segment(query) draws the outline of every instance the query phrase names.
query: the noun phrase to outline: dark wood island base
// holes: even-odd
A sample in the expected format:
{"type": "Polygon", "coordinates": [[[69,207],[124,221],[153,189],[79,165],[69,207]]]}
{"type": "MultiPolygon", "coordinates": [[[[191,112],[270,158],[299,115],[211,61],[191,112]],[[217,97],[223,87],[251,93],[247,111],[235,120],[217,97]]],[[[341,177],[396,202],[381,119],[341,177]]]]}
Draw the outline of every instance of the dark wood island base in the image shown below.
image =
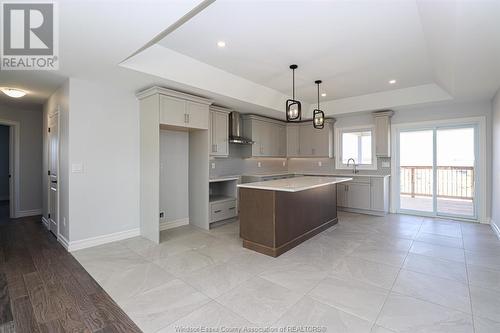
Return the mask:
{"type": "Polygon", "coordinates": [[[338,222],[336,199],[336,184],[332,184],[301,191],[293,192],[248,188],[240,188],[240,235],[243,240],[243,247],[271,256],[277,257],[310,238],[334,225],[338,222]]]}

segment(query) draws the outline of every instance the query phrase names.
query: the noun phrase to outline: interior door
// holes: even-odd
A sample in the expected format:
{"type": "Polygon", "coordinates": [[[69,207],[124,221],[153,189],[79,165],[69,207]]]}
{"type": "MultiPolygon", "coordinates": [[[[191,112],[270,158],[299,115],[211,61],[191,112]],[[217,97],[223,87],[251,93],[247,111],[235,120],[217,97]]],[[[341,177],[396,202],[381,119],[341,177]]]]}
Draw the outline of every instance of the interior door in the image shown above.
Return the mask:
{"type": "Polygon", "coordinates": [[[59,143],[58,112],[54,115],[50,116],[48,126],[48,157],[49,165],[48,175],[49,197],[48,207],[49,219],[49,229],[53,234],[58,235],[58,171],[59,143]]]}

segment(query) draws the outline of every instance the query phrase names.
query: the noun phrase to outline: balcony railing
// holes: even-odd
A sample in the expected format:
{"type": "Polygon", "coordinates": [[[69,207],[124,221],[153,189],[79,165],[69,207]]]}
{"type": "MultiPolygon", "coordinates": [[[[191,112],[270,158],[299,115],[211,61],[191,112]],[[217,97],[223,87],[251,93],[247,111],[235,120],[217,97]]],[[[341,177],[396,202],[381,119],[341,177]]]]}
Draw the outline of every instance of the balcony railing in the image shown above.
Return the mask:
{"type": "MultiPolygon", "coordinates": [[[[441,198],[464,199],[472,200],[474,196],[474,167],[462,166],[437,166],[437,197],[441,198]]],[[[418,196],[432,196],[433,192],[433,172],[432,167],[422,166],[402,166],[400,169],[401,194],[413,197],[418,196]]]]}

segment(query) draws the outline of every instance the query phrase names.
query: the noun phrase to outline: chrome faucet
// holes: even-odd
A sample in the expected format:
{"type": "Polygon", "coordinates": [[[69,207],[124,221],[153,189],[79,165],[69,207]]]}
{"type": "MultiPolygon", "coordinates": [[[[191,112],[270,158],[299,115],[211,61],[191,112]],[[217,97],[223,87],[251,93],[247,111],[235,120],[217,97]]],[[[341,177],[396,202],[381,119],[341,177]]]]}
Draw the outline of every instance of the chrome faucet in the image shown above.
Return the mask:
{"type": "Polygon", "coordinates": [[[353,174],[357,174],[358,173],[357,166],[354,159],[353,158],[349,158],[347,162],[347,167],[349,167],[350,163],[351,160],[353,164],[353,174]]]}

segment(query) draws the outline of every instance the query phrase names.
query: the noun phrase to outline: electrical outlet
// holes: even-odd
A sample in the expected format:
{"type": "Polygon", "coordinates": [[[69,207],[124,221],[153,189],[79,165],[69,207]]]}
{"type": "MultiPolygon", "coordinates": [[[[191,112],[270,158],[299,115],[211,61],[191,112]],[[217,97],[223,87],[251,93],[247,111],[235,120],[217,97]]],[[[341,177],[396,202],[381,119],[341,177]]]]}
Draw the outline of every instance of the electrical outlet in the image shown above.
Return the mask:
{"type": "Polygon", "coordinates": [[[322,165],[322,161],[318,161],[318,166],[321,167],[322,165]]]}
{"type": "Polygon", "coordinates": [[[382,167],[385,168],[389,168],[390,166],[390,162],[388,161],[382,161],[382,167]]]}
{"type": "Polygon", "coordinates": [[[164,218],[164,212],[160,212],[160,218],[164,218]]]}
{"type": "Polygon", "coordinates": [[[214,169],[215,169],[216,165],[215,166],[215,162],[212,162],[211,164],[211,168],[214,169]]]}
{"type": "Polygon", "coordinates": [[[63,217],[63,226],[66,227],[66,219],[67,218],[63,217]]]}
{"type": "Polygon", "coordinates": [[[258,162],[257,164],[258,168],[261,168],[261,162],[258,162]]]}
{"type": "Polygon", "coordinates": [[[286,165],[286,161],[283,161],[282,164],[284,168],[286,165]]]}

